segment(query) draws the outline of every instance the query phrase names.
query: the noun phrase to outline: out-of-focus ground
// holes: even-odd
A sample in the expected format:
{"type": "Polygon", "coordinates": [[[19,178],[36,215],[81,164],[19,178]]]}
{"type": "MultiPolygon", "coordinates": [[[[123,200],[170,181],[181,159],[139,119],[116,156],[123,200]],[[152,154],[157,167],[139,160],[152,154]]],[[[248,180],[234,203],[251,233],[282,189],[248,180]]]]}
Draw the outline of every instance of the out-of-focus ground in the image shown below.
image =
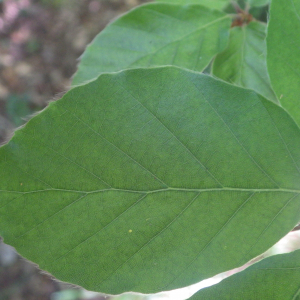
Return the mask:
{"type": "MultiPolygon", "coordinates": [[[[126,11],[147,0],[6,0],[2,2],[0,1],[0,145],[8,140],[15,128],[24,124],[28,116],[38,111],[46,106],[48,101],[59,98],[61,94],[68,90],[72,76],[76,70],[77,60],[84,50],[86,46],[98,32],[102,30],[108,22],[126,11]]],[[[90,294],[79,289],[75,290],[63,283],[53,280],[49,275],[41,273],[34,264],[28,262],[18,256],[10,246],[4,244],[0,242],[0,300],[74,300],[78,299],[109,300],[109,296],[90,294]]],[[[300,235],[299,230],[291,233],[274,247],[266,255],[290,251],[300,248],[300,235]]],[[[187,293],[178,291],[169,296],[161,295],[160,299],[183,299],[187,293]]],[[[227,276],[241,269],[230,271],[209,281],[210,285],[227,276]]],[[[117,299],[128,300],[140,299],[143,297],[136,295],[125,295],[117,299]]]]}

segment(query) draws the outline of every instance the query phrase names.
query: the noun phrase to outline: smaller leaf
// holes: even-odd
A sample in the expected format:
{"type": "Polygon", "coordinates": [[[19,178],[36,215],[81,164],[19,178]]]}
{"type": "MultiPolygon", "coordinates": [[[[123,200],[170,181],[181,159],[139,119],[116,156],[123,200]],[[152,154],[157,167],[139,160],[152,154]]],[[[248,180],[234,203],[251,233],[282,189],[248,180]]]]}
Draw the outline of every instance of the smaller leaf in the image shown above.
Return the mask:
{"type": "Polygon", "coordinates": [[[251,300],[263,299],[282,300],[297,300],[300,295],[300,249],[292,253],[277,255],[269,257],[251,266],[243,271],[225,279],[220,283],[211,287],[201,290],[190,299],[195,300],[201,299],[238,300],[244,299],[251,300]]]}
{"type": "Polygon", "coordinates": [[[156,2],[161,2],[177,4],[183,4],[181,5],[190,4],[197,4],[202,5],[208,7],[212,9],[216,9],[221,10],[225,8],[230,2],[230,0],[156,0],[156,2]]]}
{"type": "Polygon", "coordinates": [[[111,24],[95,38],[91,45],[87,47],[73,81],[74,86],[95,78],[103,72],[114,72],[130,68],[170,65],[182,67],[201,72],[210,62],[215,55],[224,50],[228,42],[231,17],[217,10],[211,10],[203,6],[197,5],[184,6],[161,3],[150,3],[132,10],[111,24]]]}
{"type": "Polygon", "coordinates": [[[213,75],[233,84],[254,90],[275,103],[279,103],[272,88],[267,70],[265,53],[266,51],[266,44],[265,40],[266,34],[266,25],[263,23],[253,21],[246,26],[240,27],[235,27],[231,29],[229,44],[227,48],[222,53],[218,54],[213,64],[213,75]]]}

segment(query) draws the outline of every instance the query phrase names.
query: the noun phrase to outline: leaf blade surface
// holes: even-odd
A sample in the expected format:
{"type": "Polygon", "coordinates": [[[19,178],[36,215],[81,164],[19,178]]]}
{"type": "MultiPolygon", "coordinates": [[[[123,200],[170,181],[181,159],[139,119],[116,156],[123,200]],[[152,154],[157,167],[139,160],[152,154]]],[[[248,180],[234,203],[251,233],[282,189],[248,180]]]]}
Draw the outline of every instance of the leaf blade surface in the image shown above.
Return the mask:
{"type": "Polygon", "coordinates": [[[14,246],[25,257],[36,262],[59,279],[81,285],[88,289],[115,294],[130,290],[148,293],[184,286],[240,265],[269,248],[299,221],[299,190],[300,134],[298,128],[285,111],[251,91],[229,85],[207,76],[172,67],[130,70],[113,74],[103,74],[97,80],[70,90],[67,94],[29,122],[24,129],[17,131],[13,139],[0,150],[0,176],[6,179],[1,182],[0,230],[6,242],[14,246]]]}
{"type": "Polygon", "coordinates": [[[215,59],[213,65],[213,74],[218,77],[230,83],[247,88],[252,89],[276,103],[279,103],[273,90],[272,89],[267,69],[266,60],[266,45],[265,41],[266,35],[266,25],[262,23],[253,21],[246,26],[240,27],[238,26],[231,29],[230,40],[228,47],[223,52],[218,54],[215,59]]]}
{"type": "Polygon", "coordinates": [[[248,0],[245,2],[248,2],[251,8],[252,7],[256,7],[265,6],[269,4],[270,2],[270,0],[248,0]]]}
{"type": "Polygon", "coordinates": [[[184,5],[193,4],[197,4],[202,5],[208,7],[212,9],[216,9],[221,10],[225,8],[230,2],[229,0],[156,0],[156,2],[160,2],[176,4],[184,5]]]}
{"type": "Polygon", "coordinates": [[[299,72],[300,66],[300,58],[299,53],[300,43],[300,39],[297,33],[300,29],[300,19],[299,17],[300,5],[299,1],[295,1],[291,0],[287,1],[281,1],[275,0],[271,2],[270,15],[267,38],[267,63],[271,81],[274,90],[281,104],[292,116],[298,125],[300,125],[299,92],[300,94],[300,76],[299,72]]]}
{"type": "Polygon", "coordinates": [[[202,6],[194,5],[184,6],[161,3],[150,3],[134,9],[106,27],[87,48],[83,55],[77,72],[73,80],[74,86],[96,78],[100,73],[118,71],[129,68],[173,65],[201,72],[209,63],[215,54],[223,50],[228,42],[229,30],[231,21],[229,16],[219,11],[214,11],[202,6]]]}

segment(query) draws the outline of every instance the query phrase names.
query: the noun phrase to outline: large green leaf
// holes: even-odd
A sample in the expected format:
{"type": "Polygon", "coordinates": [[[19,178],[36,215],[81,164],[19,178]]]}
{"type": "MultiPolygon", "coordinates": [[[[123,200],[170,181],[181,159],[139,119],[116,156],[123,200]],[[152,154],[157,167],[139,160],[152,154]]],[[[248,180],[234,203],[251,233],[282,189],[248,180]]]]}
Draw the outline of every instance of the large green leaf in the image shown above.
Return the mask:
{"type": "Polygon", "coordinates": [[[138,7],[109,25],[104,31],[100,33],[88,47],[83,55],[77,72],[74,77],[73,84],[80,84],[96,77],[101,73],[118,71],[129,68],[168,65],[174,65],[197,71],[202,71],[216,54],[224,49],[227,45],[231,20],[229,16],[221,12],[211,10],[205,7],[196,5],[186,6],[158,3],[149,3],[149,4],[138,7]]]}
{"type": "Polygon", "coordinates": [[[300,28],[300,1],[288,0],[289,1],[272,0],[270,11],[270,17],[267,40],[267,63],[272,85],[282,105],[291,115],[295,120],[298,125],[300,125],[300,57],[299,53],[300,45],[300,38],[299,34],[300,28]]]}
{"type": "Polygon", "coordinates": [[[18,130],[12,140],[0,150],[0,232],[8,243],[14,246],[20,253],[60,279],[81,285],[88,289],[111,293],[119,293],[132,290],[149,293],[184,286],[241,265],[266,250],[295,226],[299,220],[300,202],[300,130],[287,113],[281,108],[252,91],[232,86],[204,75],[172,67],[154,69],[141,69],[101,75],[97,80],[70,90],[62,99],[50,104],[46,110],[29,121],[25,128],[18,130]]]}
{"type": "Polygon", "coordinates": [[[265,41],[266,33],[266,25],[259,22],[250,22],[247,26],[239,27],[235,27],[231,29],[229,44],[227,48],[221,53],[217,55],[213,65],[213,74],[218,77],[224,80],[237,85],[252,89],[256,91],[276,103],[278,103],[276,96],[272,89],[267,69],[265,51],[266,53],[266,45],[265,41]]]}
{"type": "Polygon", "coordinates": [[[216,9],[221,10],[225,8],[230,2],[230,0],[156,0],[156,2],[160,2],[178,4],[184,5],[191,4],[197,4],[202,5],[208,7],[212,9],[216,9]]]}
{"type": "Polygon", "coordinates": [[[239,300],[243,299],[248,300],[266,299],[279,300],[297,300],[300,296],[300,249],[292,253],[273,256],[265,259],[251,266],[245,270],[230,277],[224,280],[220,283],[214,286],[202,290],[189,299],[194,300],[210,299],[227,300],[239,300]]]}

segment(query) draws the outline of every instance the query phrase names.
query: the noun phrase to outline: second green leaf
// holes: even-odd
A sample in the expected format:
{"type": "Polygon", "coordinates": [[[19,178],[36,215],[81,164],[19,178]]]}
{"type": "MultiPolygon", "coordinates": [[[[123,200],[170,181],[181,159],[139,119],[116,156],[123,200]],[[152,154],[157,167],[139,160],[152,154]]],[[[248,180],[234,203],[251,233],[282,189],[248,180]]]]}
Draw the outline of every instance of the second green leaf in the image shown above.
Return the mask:
{"type": "Polygon", "coordinates": [[[216,57],[213,66],[213,75],[233,84],[254,90],[273,102],[278,103],[278,101],[271,86],[266,64],[266,44],[265,40],[266,36],[266,26],[264,23],[256,22],[250,22],[247,26],[239,27],[235,27],[231,29],[230,40],[228,47],[216,57]]]}

